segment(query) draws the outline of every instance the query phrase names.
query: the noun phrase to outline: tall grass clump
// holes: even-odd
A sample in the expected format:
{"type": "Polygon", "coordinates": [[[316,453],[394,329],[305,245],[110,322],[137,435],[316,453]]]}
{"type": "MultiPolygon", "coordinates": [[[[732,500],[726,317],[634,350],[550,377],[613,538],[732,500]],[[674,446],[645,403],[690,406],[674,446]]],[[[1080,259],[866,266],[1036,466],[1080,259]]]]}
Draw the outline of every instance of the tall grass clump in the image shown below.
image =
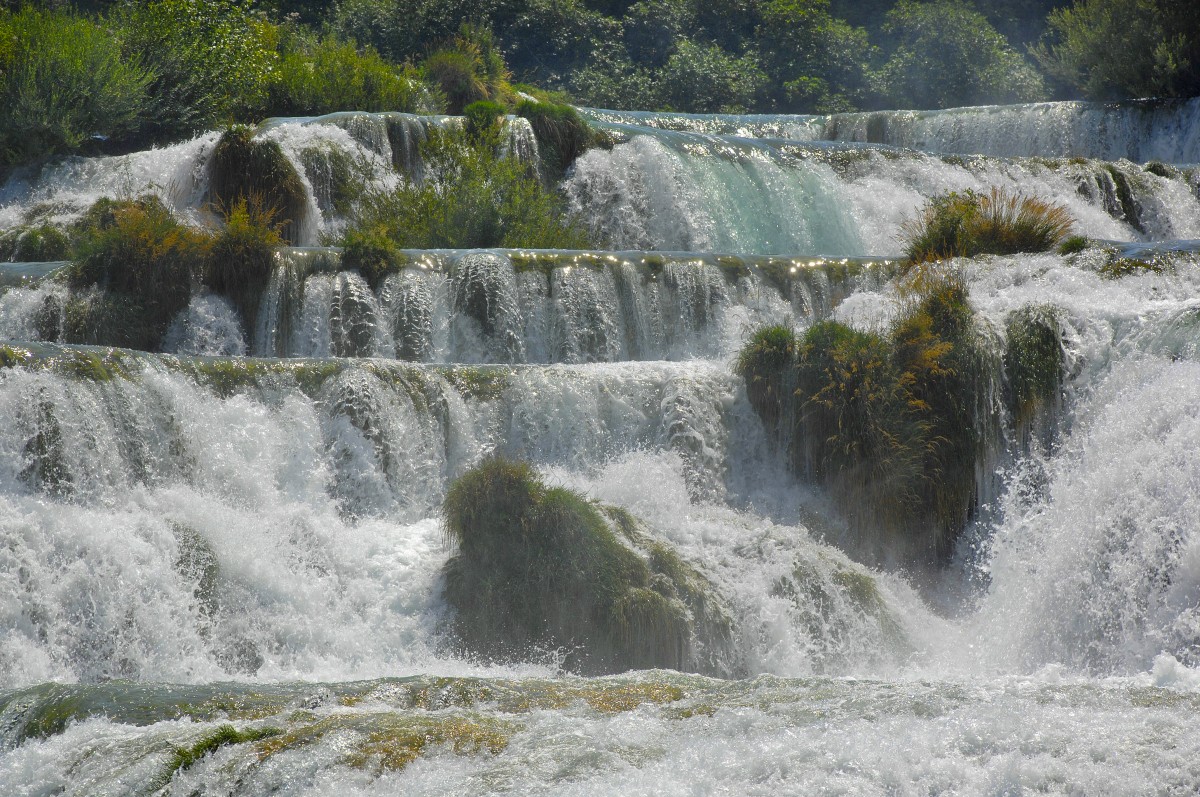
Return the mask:
{"type": "Polygon", "coordinates": [[[231,208],[241,201],[255,202],[264,210],[270,212],[279,226],[280,233],[287,242],[295,243],[299,235],[299,226],[307,207],[307,197],[302,179],[277,142],[255,137],[253,129],[242,124],[229,127],[218,142],[211,157],[209,192],[211,202],[216,206],[231,208]]]}
{"type": "Polygon", "coordinates": [[[526,100],[517,105],[516,113],[529,121],[539,145],[539,153],[544,168],[551,179],[556,180],[592,145],[595,137],[590,127],[571,105],[526,100]]]}
{"type": "Polygon", "coordinates": [[[0,117],[0,163],[9,164],[22,163],[49,156],[97,147],[107,140],[125,138],[146,118],[149,87],[155,73],[137,59],[124,60],[119,43],[95,21],[61,12],[25,7],[15,13],[0,12],[0,104],[4,109],[0,117]]]}
{"type": "Polygon", "coordinates": [[[443,94],[446,100],[446,112],[460,115],[465,107],[475,102],[487,100],[502,101],[508,99],[512,92],[509,80],[511,76],[490,30],[464,23],[457,35],[445,46],[431,53],[420,65],[421,74],[443,94]]]}
{"type": "Polygon", "coordinates": [[[247,329],[254,329],[260,299],[270,280],[275,264],[275,253],[284,243],[274,209],[264,206],[258,198],[239,198],[230,206],[216,209],[223,220],[223,226],[212,239],[203,280],[212,290],[229,298],[242,315],[247,329]]]}
{"type": "Polygon", "coordinates": [[[1009,194],[994,187],[989,194],[980,194],[971,190],[942,194],[929,200],[918,218],[903,225],[906,257],[913,264],[955,257],[972,257],[983,254],[1008,254],[1051,251],[1070,235],[1074,222],[1065,208],[1035,198],[1009,194]]]}
{"type": "Polygon", "coordinates": [[[579,222],[568,214],[560,197],[545,186],[524,164],[501,153],[496,146],[460,131],[433,131],[420,148],[425,167],[423,180],[408,179],[392,190],[367,194],[360,203],[341,242],[346,248],[346,265],[372,272],[394,256],[395,249],[460,248],[589,248],[591,242],[579,222]]]}
{"type": "Polygon", "coordinates": [[[754,335],[739,356],[737,370],[745,378],[752,405],[786,453],[793,472],[827,489],[863,542],[863,550],[886,558],[898,552],[932,563],[948,554],[953,540],[975,510],[977,464],[988,447],[992,368],[976,330],[965,287],[959,279],[942,274],[926,278],[888,330],[880,332],[859,331],[836,321],[817,322],[798,337],[785,328],[765,328],[754,335]]]}
{"type": "Polygon", "coordinates": [[[445,530],[456,552],[445,567],[446,600],[455,610],[454,630],[463,644],[477,655],[498,660],[526,660],[532,650],[565,650],[567,668],[590,674],[651,667],[682,668],[688,660],[691,619],[687,608],[674,594],[696,586],[664,574],[659,579],[644,558],[621,541],[598,507],[574,491],[546,486],[527,464],[492,457],[453,482],[444,501],[445,530]]]}

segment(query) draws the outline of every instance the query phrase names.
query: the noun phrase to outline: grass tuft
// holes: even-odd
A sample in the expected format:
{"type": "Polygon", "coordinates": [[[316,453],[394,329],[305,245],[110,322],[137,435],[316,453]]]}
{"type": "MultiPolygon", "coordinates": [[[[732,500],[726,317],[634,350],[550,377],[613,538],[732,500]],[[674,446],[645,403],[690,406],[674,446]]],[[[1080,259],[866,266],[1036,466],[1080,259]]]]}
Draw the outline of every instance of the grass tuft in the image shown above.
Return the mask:
{"type": "Polygon", "coordinates": [[[972,257],[983,254],[1008,254],[1051,251],[1071,233],[1073,221],[1065,208],[1035,198],[1009,194],[995,187],[989,194],[979,194],[973,191],[951,192],[937,196],[927,202],[919,218],[904,224],[905,252],[910,265],[956,257],[972,257]]]}

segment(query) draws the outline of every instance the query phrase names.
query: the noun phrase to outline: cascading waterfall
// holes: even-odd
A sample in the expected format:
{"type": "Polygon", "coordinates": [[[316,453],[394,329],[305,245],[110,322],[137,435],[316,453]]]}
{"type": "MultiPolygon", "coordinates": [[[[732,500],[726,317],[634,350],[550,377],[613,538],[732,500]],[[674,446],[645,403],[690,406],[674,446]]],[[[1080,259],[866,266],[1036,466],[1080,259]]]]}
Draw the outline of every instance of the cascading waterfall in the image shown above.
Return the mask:
{"type": "Polygon", "coordinates": [[[587,117],[601,122],[654,127],[659,129],[801,141],[837,141],[883,144],[941,154],[973,154],[1000,157],[1079,157],[1106,160],[1157,161],[1178,164],[1200,163],[1200,99],[1185,100],[1131,101],[1116,103],[1050,102],[1010,106],[989,106],[923,111],[904,110],[822,115],[699,115],[585,109],[587,117]]]}
{"type": "MultiPolygon", "coordinates": [[[[585,153],[562,184],[568,201],[615,251],[403,251],[403,267],[370,284],[330,247],[281,249],[251,329],[227,299],[199,292],[173,322],[160,354],[64,344],[72,312],[94,298],[46,277],[58,265],[8,264],[0,277],[0,575],[0,791],[21,794],[123,794],[844,793],[1193,793],[1200,784],[1200,459],[1200,256],[1186,239],[1200,237],[1196,176],[1165,148],[1187,142],[1192,101],[1169,108],[1129,106],[1109,111],[1097,155],[1175,162],[1149,170],[1130,161],[1063,160],[1048,132],[1018,158],[986,153],[1028,135],[1014,121],[990,137],[962,131],[984,118],[1081,127],[1097,107],[1062,104],[912,114],[910,150],[801,142],[882,123],[845,115],[804,120],[607,114],[615,147],[585,153]],[[998,399],[979,512],[943,568],[879,570],[858,562],[850,528],[825,495],[791,476],[733,361],[750,332],[770,323],[801,329],[826,318],[881,331],[912,302],[897,283],[898,251],[897,227],[934,193],[998,186],[1066,204],[1084,234],[1117,242],[1076,253],[987,257],[956,263],[1004,391],[1013,365],[1002,361],[1015,316],[1053,317],[1064,378],[1043,425],[1022,429],[998,399]],[[635,521],[644,543],[702,574],[730,627],[720,646],[695,633],[716,678],[653,669],[587,679],[561,671],[572,650],[532,648],[518,663],[475,657],[456,644],[443,591],[449,548],[438,512],[451,481],[494,453],[529,461],[551,487],[566,486],[635,521]],[[1115,274],[1108,266],[1132,253],[1151,266],[1115,274]]],[[[306,244],[345,221],[347,178],[380,187],[420,172],[418,141],[449,118],[352,113],[263,125],[304,177],[311,204],[306,244]]],[[[200,222],[208,135],[182,146],[117,158],[72,160],[6,186],[0,226],[22,224],[40,202],[66,220],[133,172],[127,194],[153,189],[200,222]],[[158,186],[151,174],[190,175],[158,186]]],[[[511,151],[535,159],[529,128],[515,123],[511,151]]],[[[889,136],[904,128],[900,112],[887,116],[889,136]]]]}

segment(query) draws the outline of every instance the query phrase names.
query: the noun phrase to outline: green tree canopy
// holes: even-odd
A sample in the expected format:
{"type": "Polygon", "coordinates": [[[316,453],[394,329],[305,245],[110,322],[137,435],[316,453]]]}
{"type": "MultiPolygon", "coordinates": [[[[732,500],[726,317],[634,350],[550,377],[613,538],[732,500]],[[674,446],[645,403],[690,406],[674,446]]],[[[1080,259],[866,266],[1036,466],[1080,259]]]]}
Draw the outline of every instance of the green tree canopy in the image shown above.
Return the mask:
{"type": "Polygon", "coordinates": [[[1200,94],[1200,8],[1194,0],[1082,0],[1071,8],[1053,11],[1048,18],[1049,39],[1035,50],[1036,57],[1048,74],[1092,99],[1111,99],[1158,96],[1191,96],[1200,94]]]}
{"type": "Polygon", "coordinates": [[[1045,98],[1045,89],[1042,80],[1031,64],[1013,50],[1005,38],[995,30],[983,15],[960,0],[936,0],[927,3],[901,0],[888,14],[883,29],[886,38],[887,60],[875,74],[876,91],[890,102],[905,108],[943,108],[968,105],[1033,101],[1045,98]]]}

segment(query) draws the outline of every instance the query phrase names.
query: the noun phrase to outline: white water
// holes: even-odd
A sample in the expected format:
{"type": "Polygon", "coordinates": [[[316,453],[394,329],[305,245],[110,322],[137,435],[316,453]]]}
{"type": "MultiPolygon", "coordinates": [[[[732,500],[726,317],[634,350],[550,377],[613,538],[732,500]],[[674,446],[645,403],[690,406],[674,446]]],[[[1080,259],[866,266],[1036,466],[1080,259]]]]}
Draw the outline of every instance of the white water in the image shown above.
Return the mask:
{"type": "Polygon", "coordinates": [[[976,154],[997,157],[1080,157],[1107,160],[1157,161],[1180,164],[1200,164],[1200,97],[1189,100],[1111,103],[1051,102],[1006,106],[986,106],[926,111],[888,111],[805,116],[765,115],[720,116],[616,111],[585,109],[587,117],[602,122],[652,126],[662,129],[807,141],[821,140],[884,144],[942,154],[976,154]]]}
{"type": "MultiPolygon", "coordinates": [[[[357,274],[335,272],[333,252],[288,251],[251,333],[238,327],[225,302],[198,296],[176,322],[171,355],[130,358],[113,380],[69,377],[73,348],[36,348],[41,366],[0,370],[0,625],[0,792],[19,794],[836,794],[1195,793],[1200,786],[1200,454],[1200,264],[1193,253],[1174,256],[1172,272],[1105,280],[1096,272],[1104,253],[986,258],[963,265],[976,311],[1000,336],[1008,312],[1035,303],[1059,307],[1069,377],[1056,444],[1002,459],[1004,490],[942,574],[869,571],[842,552],[854,546],[820,497],[794,484],[774,455],[730,362],[747,330],[767,320],[801,325],[827,315],[875,329],[904,301],[874,272],[850,280],[792,257],[784,293],[760,260],[745,258],[734,280],[714,255],[649,260],[645,255],[564,253],[548,271],[515,269],[520,253],[427,253],[372,292],[357,274]],[[449,480],[493,450],[529,459],[549,479],[628,510],[713,581],[735,619],[730,681],[654,672],[585,680],[558,673],[559,651],[534,651],[518,666],[468,660],[445,646],[439,570],[449,556],[436,511],[449,480]],[[170,756],[224,724],[282,729],[278,748],[249,742],[225,746],[165,782],[170,756]],[[478,723],[499,735],[492,748],[438,741],[436,723],[478,723]],[[382,745],[416,722],[429,746],[400,769],[382,745]],[[384,355],[386,359],[237,361],[226,356],[244,351],[287,356],[384,355]],[[395,363],[404,350],[425,363],[501,362],[481,368],[395,363]],[[612,709],[593,694],[652,695],[612,709]],[[490,330],[463,308],[482,295],[490,330]],[[257,369],[230,381],[228,369],[257,369]]],[[[790,162],[679,154],[669,137],[644,136],[580,165],[574,179],[623,163],[627,186],[654,163],[673,190],[643,180],[646,199],[680,211],[661,234],[721,235],[717,200],[687,193],[706,173],[771,195],[762,215],[804,190],[835,191],[811,207],[838,213],[864,250],[886,251],[903,211],[944,187],[1026,186],[1070,202],[1091,234],[1115,238],[1189,237],[1196,202],[1181,180],[1148,177],[1141,234],[1086,197],[1072,198],[1071,168],[992,160],[957,162],[881,151],[790,162]]],[[[36,337],[35,314],[61,287],[11,289],[0,300],[0,334],[12,341],[36,337]]],[[[738,246],[761,234],[811,235],[748,215],[738,246]]],[[[311,135],[282,125],[266,135],[311,135]]]]}

